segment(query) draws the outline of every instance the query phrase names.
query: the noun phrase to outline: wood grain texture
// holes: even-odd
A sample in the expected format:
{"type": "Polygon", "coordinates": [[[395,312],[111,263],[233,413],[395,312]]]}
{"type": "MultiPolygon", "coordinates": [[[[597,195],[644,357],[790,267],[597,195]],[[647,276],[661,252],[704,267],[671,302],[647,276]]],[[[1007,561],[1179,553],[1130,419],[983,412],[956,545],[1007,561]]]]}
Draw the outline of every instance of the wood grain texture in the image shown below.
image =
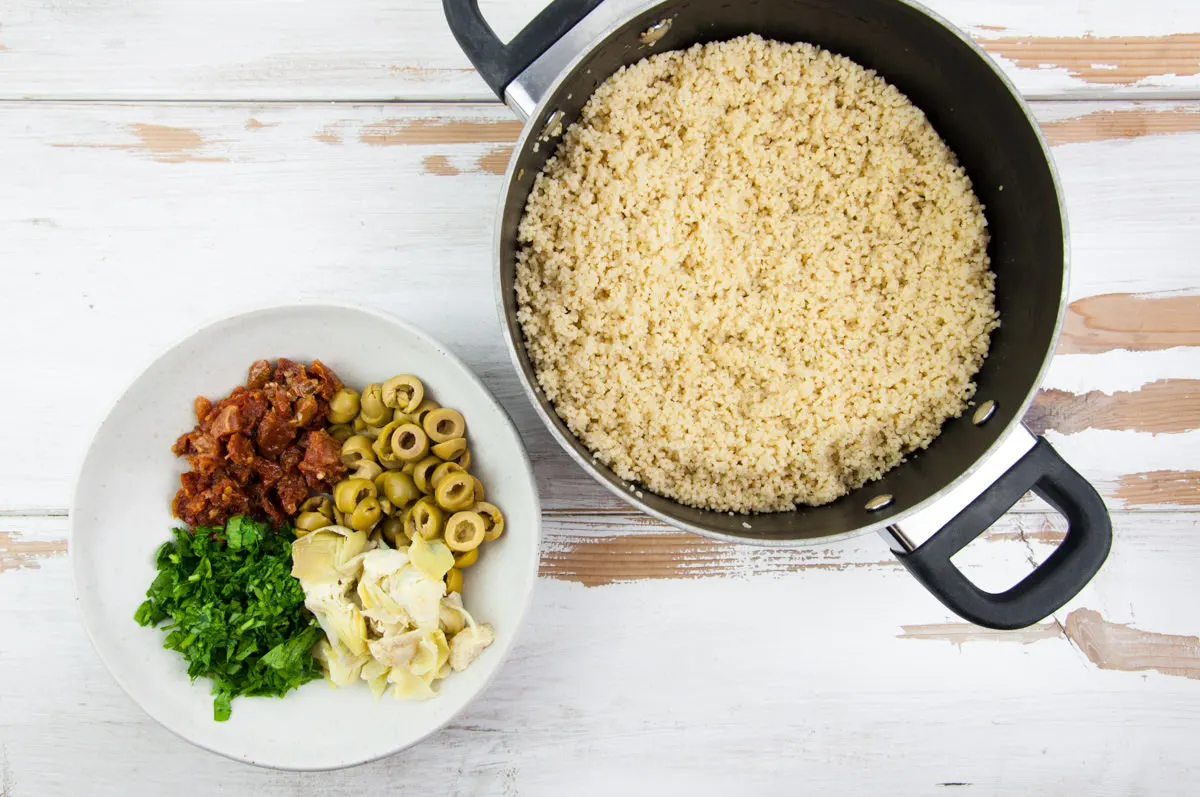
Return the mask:
{"type": "Polygon", "coordinates": [[[1048,142],[1052,145],[1087,143],[1102,141],[1133,139],[1149,135],[1163,135],[1200,131],[1200,110],[1189,108],[1152,109],[1134,107],[1130,108],[1099,110],[1080,116],[1042,123],[1041,128],[1048,142]]]}
{"type": "MultiPolygon", "coordinates": [[[[27,421],[6,427],[0,448],[0,510],[64,510],[73,474],[92,430],[121,389],[167,342],[239,308],[320,297],[360,302],[397,314],[429,330],[473,366],[517,421],[531,451],[546,507],[608,509],[621,506],[561,453],[529,408],[503,351],[488,269],[503,152],[516,129],[504,108],[476,105],[42,104],[8,106],[0,121],[6,148],[0,159],[10,189],[0,194],[0,255],[10,264],[8,289],[0,294],[0,335],[23,343],[9,351],[11,366],[37,384],[53,384],[65,372],[90,387],[83,396],[54,391],[35,397],[19,390],[0,393],[0,412],[27,421]],[[62,442],[44,453],[50,460],[31,470],[22,452],[37,447],[47,418],[61,418],[62,442]],[[181,293],[178,281],[187,274],[205,275],[181,293]],[[46,317],[67,318],[71,325],[44,325],[46,317]],[[145,146],[137,131],[156,131],[145,146]],[[448,295],[454,295],[454,313],[445,312],[448,295]]],[[[1046,387],[1085,397],[1095,391],[1139,393],[1122,400],[1130,426],[1116,431],[1114,419],[1054,441],[1119,506],[1189,506],[1172,476],[1161,491],[1139,477],[1136,494],[1120,482],[1127,475],[1195,469],[1193,432],[1141,435],[1142,408],[1161,418],[1163,404],[1143,403],[1144,383],[1196,378],[1200,349],[1185,345],[1196,329],[1193,297],[1200,232],[1193,221],[1200,194],[1200,133],[1182,132],[1057,147],[1073,232],[1072,310],[1086,321],[1065,339],[1072,354],[1053,361],[1046,387]]],[[[1052,121],[1094,114],[1092,103],[1037,104],[1039,118],[1052,121]]],[[[1153,109],[1194,108],[1200,103],[1153,103],[1153,109]]]]}
{"type": "Polygon", "coordinates": [[[1102,669],[1129,672],[1153,671],[1165,675],[1200,680],[1200,637],[1192,635],[1167,634],[1143,630],[1128,624],[1109,622],[1097,611],[1085,608],[1071,611],[1062,625],[1055,621],[1042,623],[1012,632],[999,632],[964,623],[945,623],[905,626],[898,638],[905,639],[945,641],[960,647],[969,642],[985,641],[1026,645],[1046,639],[1066,639],[1083,652],[1091,663],[1102,669]]]}
{"type": "Polygon", "coordinates": [[[1200,637],[1193,635],[1166,634],[1141,630],[1130,625],[1109,622],[1093,609],[1078,609],[1068,615],[1065,624],[1065,632],[1092,663],[1103,669],[1133,672],[1149,671],[1200,680],[1200,637]]]}
{"type": "Polygon", "coordinates": [[[1064,323],[1057,350],[1059,354],[1082,353],[1096,353],[1118,349],[1145,351],[1164,349],[1180,346],[1200,346],[1200,296],[1152,296],[1132,294],[1104,294],[1080,299],[1070,304],[1064,323]]]}
{"type": "MultiPolygon", "coordinates": [[[[495,98],[476,74],[450,34],[438,3],[421,0],[362,0],[349,6],[310,0],[248,4],[234,0],[216,0],[200,5],[155,3],[151,0],[12,0],[6,6],[0,40],[0,99],[227,100],[311,100],[378,101],[444,99],[490,101],[495,98]]],[[[974,34],[1026,95],[1042,98],[1085,96],[1198,96],[1196,44],[1200,13],[1195,4],[1145,0],[1132,15],[1122,3],[1082,4],[1058,0],[1043,3],[964,0],[930,0],[927,5],[956,25],[974,34]]],[[[502,36],[509,37],[547,5],[546,0],[483,0],[484,15],[502,36]]],[[[638,0],[607,0],[613,14],[641,4],[638,0]]]]}
{"type": "Polygon", "coordinates": [[[444,176],[455,176],[466,173],[484,173],[498,175],[504,174],[511,156],[512,147],[502,146],[493,149],[477,158],[470,167],[462,168],[453,165],[446,155],[429,155],[422,159],[423,172],[430,174],[444,176]]]}
{"type": "Polygon", "coordinates": [[[1166,379],[1147,384],[1137,391],[1107,393],[1097,390],[1078,395],[1062,390],[1040,390],[1023,421],[1037,435],[1052,429],[1066,435],[1089,429],[1125,430],[1156,433],[1180,433],[1200,428],[1200,380],[1166,379]]]}
{"type": "Polygon", "coordinates": [[[488,143],[513,143],[523,130],[523,124],[514,120],[484,121],[449,119],[432,119],[392,118],[364,125],[359,134],[359,142],[377,146],[395,146],[446,145],[488,143]]]}
{"type": "Polygon", "coordinates": [[[883,569],[901,567],[880,544],[874,557],[846,557],[841,550],[810,549],[776,550],[726,544],[679,532],[661,531],[635,534],[564,538],[551,535],[547,540],[540,567],[540,575],[547,578],[576,582],[590,587],[637,580],[750,576],[768,576],[810,570],[842,571],[851,568],[883,569]]]}
{"type": "MultiPolygon", "coordinates": [[[[226,158],[199,155],[209,144],[199,134],[190,129],[170,126],[136,123],[127,126],[126,133],[136,141],[126,144],[107,144],[93,143],[81,144],[55,143],[50,146],[66,148],[91,148],[116,150],[133,153],[161,163],[206,162],[223,162],[226,158]]],[[[251,125],[258,120],[249,119],[246,123],[247,130],[260,129],[263,124],[251,125]]]]}
{"type": "Polygon", "coordinates": [[[1192,470],[1157,470],[1129,474],[1121,477],[1113,496],[1124,502],[1126,508],[1167,505],[1184,506],[1200,506],[1200,471],[1192,470]]]}
{"type": "Polygon", "coordinates": [[[1123,86],[1155,83],[1157,79],[1172,78],[1172,82],[1200,75],[1200,33],[1189,32],[1157,36],[1124,36],[1100,37],[1087,35],[1078,37],[993,36],[976,38],[987,52],[1024,69],[1065,71],[1068,76],[1093,84],[1123,86]]]}
{"type": "Polygon", "coordinates": [[[39,568],[39,560],[55,556],[65,555],[67,551],[66,539],[38,540],[27,540],[18,532],[0,531],[0,572],[22,568],[39,568]]]}
{"type": "Polygon", "coordinates": [[[983,628],[970,623],[943,623],[902,626],[902,630],[897,639],[945,641],[959,648],[968,642],[989,641],[1007,644],[1017,644],[1026,645],[1043,640],[1061,638],[1063,632],[1055,622],[1051,621],[1036,624],[1026,628],[1008,632],[983,628]]]}

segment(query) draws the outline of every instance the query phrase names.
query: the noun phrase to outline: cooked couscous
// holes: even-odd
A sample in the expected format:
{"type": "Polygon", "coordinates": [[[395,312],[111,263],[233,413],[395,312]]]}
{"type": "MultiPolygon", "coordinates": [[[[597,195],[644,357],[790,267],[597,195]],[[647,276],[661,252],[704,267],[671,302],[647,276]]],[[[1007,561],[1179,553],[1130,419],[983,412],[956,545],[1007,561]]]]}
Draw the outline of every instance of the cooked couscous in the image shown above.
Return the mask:
{"type": "Polygon", "coordinates": [[[784,44],[750,36],[652,56],[615,74],[595,92],[536,182],[520,226],[516,289],[526,346],[545,394],[575,435],[622,478],[688,505],[721,511],[764,512],[829,502],[875,478],[936,438],[943,422],[965,410],[997,320],[985,217],[966,174],[919,109],[876,74],[839,55],[805,44],[784,44]]]}

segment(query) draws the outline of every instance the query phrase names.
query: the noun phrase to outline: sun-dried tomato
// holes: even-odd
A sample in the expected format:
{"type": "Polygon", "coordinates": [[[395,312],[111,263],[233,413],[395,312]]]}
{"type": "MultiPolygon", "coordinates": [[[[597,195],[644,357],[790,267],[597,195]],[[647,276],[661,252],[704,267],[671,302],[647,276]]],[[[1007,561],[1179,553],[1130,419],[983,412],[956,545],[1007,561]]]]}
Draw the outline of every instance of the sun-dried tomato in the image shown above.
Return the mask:
{"type": "Polygon", "coordinates": [[[343,386],[340,378],[317,360],[310,367],[281,357],[273,369],[266,359],[252,363],[246,383],[215,404],[201,396],[193,403],[198,422],[193,430],[181,436],[171,448],[177,456],[186,457],[193,470],[181,475],[181,486],[172,503],[173,514],[191,525],[220,525],[238,513],[282,525],[311,492],[328,492],[345,471],[340,459],[340,444],[324,431],[329,400],[343,386]]]}

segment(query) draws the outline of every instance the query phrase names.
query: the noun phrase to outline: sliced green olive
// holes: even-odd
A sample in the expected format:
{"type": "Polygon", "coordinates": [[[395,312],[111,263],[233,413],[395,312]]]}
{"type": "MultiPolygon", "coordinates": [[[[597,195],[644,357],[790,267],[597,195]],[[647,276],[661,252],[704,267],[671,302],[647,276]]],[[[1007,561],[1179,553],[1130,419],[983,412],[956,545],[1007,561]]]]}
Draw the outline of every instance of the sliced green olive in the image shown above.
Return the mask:
{"type": "Polygon", "coordinates": [[[471,511],[460,511],[451,516],[445,526],[444,539],[452,551],[463,552],[475,549],[484,541],[485,531],[485,524],[483,519],[478,513],[471,511]]]}
{"type": "Polygon", "coordinates": [[[418,463],[409,462],[411,463],[404,463],[400,470],[403,473],[407,475],[412,476],[418,463]]]}
{"type": "Polygon", "coordinates": [[[332,521],[322,513],[313,511],[307,511],[299,514],[295,521],[294,526],[297,532],[297,536],[301,536],[300,531],[307,533],[331,525],[332,521]]]}
{"type": "Polygon", "coordinates": [[[422,493],[427,495],[433,492],[434,486],[431,480],[433,470],[437,467],[442,464],[440,460],[431,456],[422,460],[415,465],[412,475],[415,484],[422,493]]]}
{"type": "Polygon", "coordinates": [[[436,444],[431,447],[431,452],[436,456],[445,461],[457,461],[466,452],[467,446],[465,438],[458,437],[436,444]]]}
{"type": "Polygon", "coordinates": [[[389,471],[382,474],[376,481],[376,485],[379,490],[394,506],[402,508],[419,499],[423,495],[415,484],[411,476],[398,471],[389,471]]]}
{"type": "Polygon", "coordinates": [[[455,462],[443,462],[435,468],[430,477],[430,482],[436,491],[438,485],[443,479],[452,474],[464,472],[463,468],[455,462]]]}
{"type": "Polygon", "coordinates": [[[470,450],[465,450],[458,460],[458,464],[465,470],[469,470],[472,460],[471,454],[470,450]]]}
{"type": "Polygon", "coordinates": [[[349,526],[357,531],[367,531],[373,528],[383,515],[382,509],[379,500],[374,497],[367,497],[356,505],[349,519],[349,526]]]}
{"type": "Polygon", "coordinates": [[[484,519],[485,525],[485,541],[493,541],[503,534],[505,523],[504,518],[499,508],[492,504],[482,501],[477,501],[472,509],[484,519]]]}
{"type": "Polygon", "coordinates": [[[469,567],[476,563],[479,553],[479,548],[475,547],[468,551],[457,553],[454,555],[455,563],[454,567],[461,569],[469,567]]]}
{"type": "Polygon", "coordinates": [[[484,488],[481,481],[477,477],[473,476],[472,477],[474,488],[474,493],[476,502],[481,502],[485,500],[484,488]]]}
{"type": "Polygon", "coordinates": [[[427,396],[421,402],[416,409],[409,413],[415,420],[418,424],[422,424],[425,417],[428,413],[441,407],[437,402],[427,396]]]}
{"type": "Polygon", "coordinates": [[[433,539],[441,533],[444,521],[444,516],[442,511],[430,497],[426,496],[415,503],[406,513],[404,520],[404,529],[406,536],[412,539],[418,535],[427,540],[433,539]]]}
{"type": "Polygon", "coordinates": [[[401,460],[388,458],[380,459],[380,462],[387,471],[404,471],[404,469],[411,469],[412,463],[406,463],[401,460]]]}
{"type": "Polygon", "coordinates": [[[317,512],[323,514],[326,518],[333,519],[333,505],[329,498],[322,496],[312,496],[306,500],[300,505],[299,510],[301,513],[308,512],[317,512]]]}
{"type": "Polygon", "coordinates": [[[344,424],[336,424],[328,427],[327,432],[331,436],[340,442],[343,442],[354,434],[354,430],[350,425],[344,424]]]}
{"type": "Polygon", "coordinates": [[[341,460],[344,465],[352,467],[362,460],[375,461],[377,457],[372,448],[372,441],[364,435],[355,435],[343,441],[341,453],[341,460]]]}
{"type": "Polygon", "coordinates": [[[373,482],[375,485],[378,497],[387,497],[384,488],[386,477],[393,471],[385,470],[383,472],[376,476],[373,482]]]}
{"type": "Polygon", "coordinates": [[[378,499],[384,515],[391,516],[395,513],[396,509],[392,503],[385,497],[379,496],[378,499]]]}
{"type": "Polygon", "coordinates": [[[377,494],[375,486],[371,481],[364,479],[347,479],[337,483],[334,489],[334,500],[336,509],[345,515],[351,513],[359,503],[367,498],[375,498],[377,494]]]}
{"type": "Polygon", "coordinates": [[[360,413],[351,423],[351,427],[354,433],[361,433],[365,431],[367,426],[360,413]]]}
{"type": "Polygon", "coordinates": [[[391,447],[391,437],[393,432],[403,424],[392,421],[389,422],[380,429],[378,435],[372,444],[372,448],[376,456],[380,460],[387,459],[392,460],[396,459],[395,455],[391,447]]]}
{"type": "Polygon", "coordinates": [[[381,385],[375,384],[370,384],[364,390],[361,396],[360,403],[361,408],[360,416],[365,423],[370,426],[382,426],[392,417],[391,409],[383,402],[381,385]]]}
{"type": "Polygon", "coordinates": [[[391,420],[402,423],[417,423],[414,417],[400,409],[395,409],[391,420]]]}
{"type": "Polygon", "coordinates": [[[452,568],[446,573],[445,580],[448,592],[456,592],[461,594],[463,586],[463,576],[462,571],[457,568],[452,568]]]}
{"type": "Polygon", "coordinates": [[[392,430],[390,442],[393,456],[397,459],[407,462],[419,461],[429,453],[429,440],[424,431],[418,426],[410,423],[401,425],[392,430]]]}
{"type": "Polygon", "coordinates": [[[427,413],[422,420],[422,425],[429,438],[436,443],[444,442],[465,435],[465,422],[462,415],[454,409],[440,408],[427,413]]]}
{"type": "Polygon", "coordinates": [[[384,519],[380,525],[380,529],[382,536],[388,543],[391,547],[396,548],[406,547],[407,543],[403,529],[403,522],[400,516],[391,516],[384,519]]]}
{"type": "Polygon", "coordinates": [[[434,497],[440,507],[448,511],[457,512],[470,509],[475,502],[474,497],[474,489],[471,475],[464,472],[450,473],[439,481],[435,489],[434,497]]]}
{"type": "Polygon", "coordinates": [[[418,408],[424,397],[424,385],[417,377],[407,374],[392,377],[385,382],[382,387],[382,399],[387,406],[402,410],[406,413],[412,413],[418,408]]]}
{"type": "Polygon", "coordinates": [[[373,480],[384,472],[382,467],[377,463],[371,460],[361,459],[355,466],[349,476],[351,478],[373,480]]]}
{"type": "Polygon", "coordinates": [[[339,424],[351,422],[360,412],[360,398],[358,393],[351,388],[343,387],[330,400],[328,415],[330,422],[339,424]]]}

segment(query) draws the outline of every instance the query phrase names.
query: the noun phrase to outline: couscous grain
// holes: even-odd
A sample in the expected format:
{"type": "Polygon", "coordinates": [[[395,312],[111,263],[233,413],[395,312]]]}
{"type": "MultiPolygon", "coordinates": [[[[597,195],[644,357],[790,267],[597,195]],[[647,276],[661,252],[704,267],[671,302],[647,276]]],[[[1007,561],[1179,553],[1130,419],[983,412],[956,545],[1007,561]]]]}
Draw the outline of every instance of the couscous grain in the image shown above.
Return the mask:
{"type": "Polygon", "coordinates": [[[944,421],[964,411],[997,321],[985,217],[966,174],[919,109],[894,87],[852,61],[810,45],[777,43],[752,36],[655,55],[616,73],[595,92],[533,187],[520,228],[516,287],[520,321],[540,386],[574,434],[621,477],[685,504],[720,511],[765,512],[829,502],[885,472],[937,436],[944,421]]]}

